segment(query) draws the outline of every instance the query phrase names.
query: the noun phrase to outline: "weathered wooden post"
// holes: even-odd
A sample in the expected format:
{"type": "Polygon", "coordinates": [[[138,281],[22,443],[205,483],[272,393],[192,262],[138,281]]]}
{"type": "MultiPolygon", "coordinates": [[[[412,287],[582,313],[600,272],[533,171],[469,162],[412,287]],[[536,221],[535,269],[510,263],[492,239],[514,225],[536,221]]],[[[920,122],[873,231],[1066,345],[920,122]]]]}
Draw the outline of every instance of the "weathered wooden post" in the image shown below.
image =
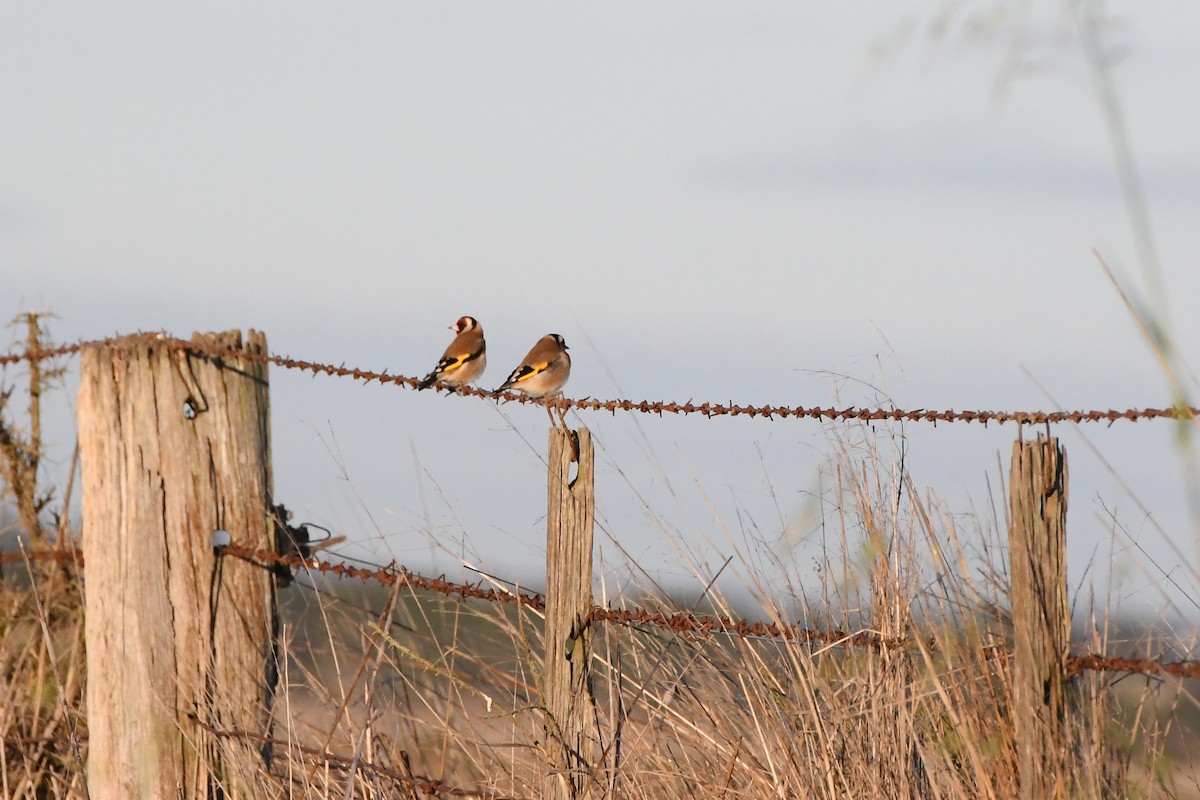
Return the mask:
{"type": "Polygon", "coordinates": [[[546,713],[546,742],[551,761],[542,796],[556,800],[581,797],[594,782],[593,772],[600,752],[590,674],[591,649],[592,571],[594,515],[593,445],[586,427],[574,432],[552,426],[549,435],[547,545],[547,577],[544,679],[546,713]],[[577,476],[570,479],[571,463],[577,462],[577,476]]]}
{"type": "MultiPolygon", "coordinates": [[[[137,335],[83,349],[77,411],[82,465],[89,749],[88,784],[91,797],[232,798],[259,796],[252,784],[262,765],[259,743],[213,735],[216,729],[263,735],[270,732],[268,665],[273,656],[274,588],[268,571],[214,554],[214,531],[227,530],[235,543],[266,549],[272,545],[267,515],[271,482],[266,364],[241,356],[204,357],[184,352],[178,343],[153,335],[137,335]]],[[[242,347],[240,331],[193,336],[198,345],[242,347]]],[[[246,349],[266,354],[265,336],[251,330],[246,349]]]]}
{"type": "Polygon", "coordinates": [[[1064,730],[1066,662],[1068,656],[1070,624],[1066,584],[1065,526],[1067,503],[1067,468],[1065,454],[1056,439],[1039,435],[1034,443],[1018,440],[1014,445],[1010,481],[1010,527],[1011,597],[1015,640],[1012,711],[1021,797],[1027,800],[1067,797],[1069,790],[1069,772],[1061,757],[1068,750],[1064,730]]]}

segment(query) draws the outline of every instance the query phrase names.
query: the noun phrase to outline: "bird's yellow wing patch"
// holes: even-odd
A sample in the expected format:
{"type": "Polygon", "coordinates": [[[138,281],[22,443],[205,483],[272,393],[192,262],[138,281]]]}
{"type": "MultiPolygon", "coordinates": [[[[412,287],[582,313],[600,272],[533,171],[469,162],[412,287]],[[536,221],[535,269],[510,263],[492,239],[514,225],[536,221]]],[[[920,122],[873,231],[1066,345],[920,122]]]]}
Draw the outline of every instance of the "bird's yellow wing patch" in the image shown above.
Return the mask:
{"type": "Polygon", "coordinates": [[[548,361],[547,363],[531,364],[523,365],[519,371],[513,382],[521,382],[532,378],[536,376],[546,369],[549,365],[548,361]]]}
{"type": "Polygon", "coordinates": [[[467,356],[460,356],[456,357],[447,357],[443,359],[438,368],[439,371],[445,373],[451,372],[461,367],[470,358],[467,356]]]}
{"type": "Polygon", "coordinates": [[[450,373],[462,367],[469,362],[473,361],[482,356],[486,352],[482,348],[474,352],[455,355],[445,355],[439,363],[437,369],[441,373],[450,373]]]}

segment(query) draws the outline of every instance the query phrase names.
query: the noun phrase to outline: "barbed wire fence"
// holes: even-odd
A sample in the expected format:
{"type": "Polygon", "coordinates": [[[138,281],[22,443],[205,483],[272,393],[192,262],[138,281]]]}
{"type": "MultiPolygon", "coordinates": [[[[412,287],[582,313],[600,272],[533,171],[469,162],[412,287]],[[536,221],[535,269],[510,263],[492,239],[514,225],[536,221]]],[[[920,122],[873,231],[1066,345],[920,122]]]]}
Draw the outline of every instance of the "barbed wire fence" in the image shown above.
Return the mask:
{"type": "MultiPolygon", "coordinates": [[[[746,415],[768,419],[805,418],[829,421],[889,421],[1041,424],[1200,419],[1200,408],[1188,407],[1061,411],[955,411],[745,405],[710,403],[553,398],[536,400],[513,392],[495,393],[466,385],[453,390],[462,396],[500,397],[510,402],[541,404],[554,409],[661,414],[696,414],[709,418],[746,415]]],[[[845,646],[879,648],[903,648],[915,645],[911,638],[887,638],[870,631],[825,630],[685,612],[672,614],[645,608],[618,609],[596,606],[591,612],[591,621],[659,626],[683,634],[719,633],[746,637],[772,638],[845,646]]],[[[422,576],[395,563],[370,568],[235,545],[221,546],[221,553],[269,567],[307,570],[391,586],[398,584],[463,599],[516,603],[541,611],[546,606],[543,594],[514,592],[422,576]]],[[[262,353],[155,334],[142,334],[146,339],[192,355],[215,359],[236,357],[297,371],[417,389],[417,377],[262,353]]],[[[1200,678],[1200,660],[1169,661],[1089,654],[1070,657],[1071,674],[1083,671],[1119,671],[1161,676],[1200,678]]],[[[114,344],[129,337],[108,337],[41,349],[0,355],[0,365],[75,355],[88,346],[114,344]]],[[[82,551],[48,551],[28,554],[0,554],[0,564],[19,562],[24,559],[82,563],[82,551]]]]}
{"type": "MultiPolygon", "coordinates": [[[[563,411],[574,410],[654,414],[698,415],[708,418],[745,416],[772,419],[800,418],[827,421],[896,421],[941,423],[1016,423],[1022,425],[1135,422],[1143,420],[1168,419],[1197,421],[1200,417],[1200,408],[1185,406],[1158,408],[1100,409],[1061,411],[1033,411],[949,410],[847,407],[843,409],[799,406],[747,405],[711,402],[643,401],[562,397],[535,399],[515,392],[496,393],[470,386],[461,386],[452,390],[461,396],[498,397],[509,402],[532,403],[563,411]]],[[[161,334],[143,334],[148,340],[195,356],[218,359],[234,357],[287,369],[334,377],[348,378],[365,383],[377,382],[415,389],[420,381],[417,377],[293,358],[171,337],[161,334]]],[[[87,346],[110,345],[128,337],[110,337],[0,356],[0,366],[26,361],[75,355],[87,346]]]]}
{"type": "MultiPolygon", "coordinates": [[[[514,393],[494,393],[472,387],[459,387],[453,391],[462,396],[497,397],[507,402],[534,403],[558,410],[696,415],[705,417],[740,416],[769,419],[809,419],[825,421],[891,421],[1033,425],[1135,422],[1142,420],[1167,419],[1195,421],[1200,415],[1200,409],[1189,407],[1063,411],[907,410],[892,408],[832,408],[711,403],[556,398],[536,400],[514,393]]],[[[683,636],[729,636],[880,650],[936,649],[936,643],[907,636],[885,636],[870,630],[823,629],[689,612],[669,612],[641,607],[616,608],[593,605],[585,622],[659,628],[683,636]]],[[[303,553],[280,552],[231,543],[216,548],[221,556],[242,560],[274,572],[300,570],[388,586],[427,591],[458,599],[511,604],[543,612],[547,597],[537,592],[515,591],[424,576],[396,563],[361,566],[315,558],[303,553]]],[[[131,339],[220,363],[222,359],[237,359],[286,369],[354,380],[366,384],[375,382],[416,389],[417,377],[306,360],[194,340],[177,339],[160,334],[144,334],[139,337],[106,338],[0,356],[0,366],[71,356],[93,345],[129,344],[131,339]]],[[[1086,653],[1067,656],[1066,675],[1071,678],[1085,671],[1133,673],[1156,677],[1200,678],[1200,662],[1086,653]]],[[[496,797],[501,795],[451,786],[439,780],[406,778],[380,767],[376,774],[430,795],[496,797]]],[[[50,561],[85,566],[82,551],[56,550],[0,555],[0,564],[27,561],[50,561]]],[[[1012,650],[992,645],[982,655],[986,659],[1011,658],[1012,650]]],[[[210,729],[217,736],[255,738],[255,733],[210,729]]],[[[314,751],[312,755],[337,766],[337,755],[314,751]]],[[[346,765],[347,769],[376,769],[369,765],[346,765]]]]}

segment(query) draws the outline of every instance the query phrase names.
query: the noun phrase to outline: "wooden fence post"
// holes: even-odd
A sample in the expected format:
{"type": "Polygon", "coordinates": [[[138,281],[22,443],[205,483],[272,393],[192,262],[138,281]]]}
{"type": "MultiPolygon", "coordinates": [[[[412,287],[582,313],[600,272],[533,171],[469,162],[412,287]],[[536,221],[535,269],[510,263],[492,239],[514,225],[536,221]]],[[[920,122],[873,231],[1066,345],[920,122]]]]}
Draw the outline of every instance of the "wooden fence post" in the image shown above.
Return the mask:
{"type": "MultiPolygon", "coordinates": [[[[260,743],[214,735],[213,729],[270,734],[269,677],[273,656],[274,586],[268,571],[214,554],[214,531],[226,530],[236,544],[271,548],[267,511],[271,486],[266,366],[247,358],[190,356],[155,335],[137,335],[83,349],[77,411],[81,454],[89,744],[87,783],[91,797],[234,798],[261,796],[252,786],[263,765],[260,743]]],[[[195,335],[194,342],[242,347],[241,332],[195,335]]],[[[251,330],[246,349],[265,354],[265,336],[251,330]]]]}
{"type": "Polygon", "coordinates": [[[547,579],[544,670],[547,751],[551,760],[542,795],[553,800],[582,797],[594,783],[593,774],[600,752],[590,674],[591,646],[590,615],[592,608],[592,569],[594,514],[593,445],[586,427],[574,432],[552,426],[549,435],[547,543],[547,579]],[[570,479],[571,462],[578,462],[576,479],[570,479]]]}
{"type": "Polygon", "coordinates": [[[1069,645],[1070,621],[1067,601],[1065,531],[1067,500],[1067,468],[1065,454],[1056,439],[1040,436],[1033,442],[1017,441],[1014,445],[1010,481],[1010,524],[1011,600],[1015,635],[1012,714],[1018,759],[1020,794],[1025,799],[1067,797],[1069,792],[1069,769],[1061,757],[1069,750],[1064,731],[1066,664],[1069,645]]]}

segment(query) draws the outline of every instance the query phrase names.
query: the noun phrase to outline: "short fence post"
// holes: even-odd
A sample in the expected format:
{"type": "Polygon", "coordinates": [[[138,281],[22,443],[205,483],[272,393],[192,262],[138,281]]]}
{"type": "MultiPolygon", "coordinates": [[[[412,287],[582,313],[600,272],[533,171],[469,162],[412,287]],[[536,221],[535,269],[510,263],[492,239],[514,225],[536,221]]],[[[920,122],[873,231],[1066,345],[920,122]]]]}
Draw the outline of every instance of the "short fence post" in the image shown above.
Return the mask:
{"type": "Polygon", "coordinates": [[[1011,597],[1015,641],[1012,715],[1018,760],[1020,795],[1025,800],[1066,797],[1069,791],[1068,770],[1060,757],[1067,749],[1064,730],[1066,666],[1069,644],[1070,622],[1067,601],[1065,531],[1067,500],[1067,468],[1065,454],[1056,439],[1038,436],[1035,442],[1018,441],[1014,444],[1010,483],[1010,525],[1011,597]]]}
{"type": "Polygon", "coordinates": [[[592,570],[594,511],[593,448],[588,429],[573,431],[552,427],[549,436],[547,545],[547,579],[544,670],[544,685],[546,712],[546,742],[551,761],[542,796],[555,800],[582,797],[592,781],[599,750],[595,720],[596,709],[590,680],[592,588],[592,570]],[[571,462],[578,463],[577,477],[570,479],[571,462]]]}
{"type": "MultiPolygon", "coordinates": [[[[213,730],[233,730],[258,736],[270,734],[269,681],[273,653],[274,591],[270,572],[233,559],[216,558],[213,532],[224,529],[236,543],[264,549],[271,546],[267,514],[271,484],[266,366],[235,354],[218,358],[188,355],[176,343],[147,334],[83,348],[77,412],[81,453],[89,746],[87,781],[91,797],[242,798],[260,796],[252,784],[263,763],[258,741],[217,737],[213,730]]],[[[241,347],[241,332],[193,336],[197,344],[241,347]]],[[[246,349],[266,354],[265,336],[251,330],[246,349]]]]}

